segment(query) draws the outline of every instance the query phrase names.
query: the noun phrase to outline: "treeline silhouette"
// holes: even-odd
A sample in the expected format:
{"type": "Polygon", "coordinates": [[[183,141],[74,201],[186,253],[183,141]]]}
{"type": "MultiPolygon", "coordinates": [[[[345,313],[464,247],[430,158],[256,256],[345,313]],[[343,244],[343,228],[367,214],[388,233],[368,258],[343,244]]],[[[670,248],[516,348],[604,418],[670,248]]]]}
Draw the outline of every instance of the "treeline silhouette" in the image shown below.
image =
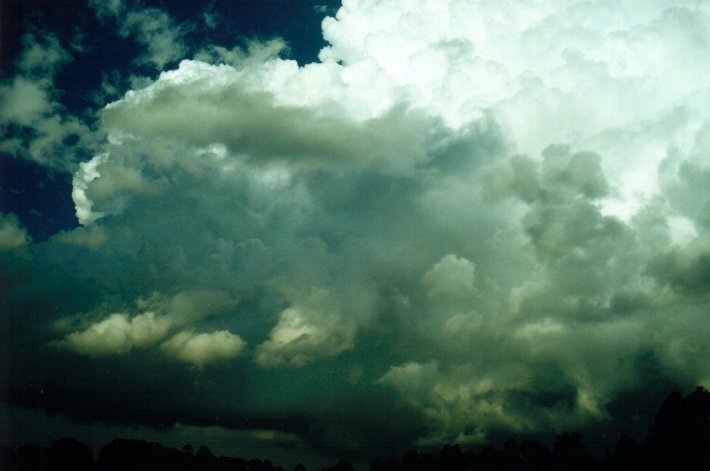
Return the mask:
{"type": "MultiPolygon", "coordinates": [[[[371,463],[370,471],[601,471],[605,470],[622,471],[710,471],[710,393],[701,387],[685,397],[674,391],[663,402],[643,442],[621,433],[615,447],[607,450],[600,460],[589,454],[580,432],[564,433],[558,436],[551,448],[533,440],[516,441],[510,438],[500,447],[489,447],[476,451],[462,451],[459,445],[446,445],[436,454],[410,450],[401,457],[377,458],[371,463]]],[[[216,456],[205,446],[195,451],[190,444],[178,450],[142,440],[130,439],[117,439],[104,446],[94,460],[91,448],[73,438],[61,438],[45,449],[37,445],[22,445],[15,450],[0,446],[0,471],[154,471],[163,470],[186,471],[286,471],[267,460],[246,460],[234,457],[216,456]]],[[[335,465],[320,471],[354,471],[353,465],[346,461],[340,461],[335,465]]],[[[299,463],[292,471],[306,471],[305,467],[299,463]]]]}

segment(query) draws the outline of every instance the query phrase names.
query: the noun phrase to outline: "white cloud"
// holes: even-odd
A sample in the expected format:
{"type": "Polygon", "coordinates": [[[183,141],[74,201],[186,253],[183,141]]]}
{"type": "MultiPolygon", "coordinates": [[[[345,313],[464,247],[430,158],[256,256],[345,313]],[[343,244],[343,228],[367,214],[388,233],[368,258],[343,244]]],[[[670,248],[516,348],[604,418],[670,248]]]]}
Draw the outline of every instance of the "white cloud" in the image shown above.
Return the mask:
{"type": "Polygon", "coordinates": [[[184,27],[175,25],[170,17],[161,10],[148,8],[144,10],[129,10],[122,22],[122,31],[124,35],[135,34],[137,40],[148,48],[148,52],[141,60],[148,63],[152,63],[157,69],[162,69],[166,63],[180,59],[186,53],[186,48],[182,42],[182,38],[185,33],[184,27]]]}
{"type": "Polygon", "coordinates": [[[391,367],[388,372],[379,379],[378,382],[393,387],[401,392],[412,401],[417,402],[424,400],[432,393],[432,386],[437,381],[439,374],[439,368],[435,361],[431,361],[424,364],[414,362],[410,362],[400,365],[391,367]]]}
{"type": "Polygon", "coordinates": [[[178,333],[169,339],[162,343],[162,348],[168,353],[183,361],[199,366],[203,366],[208,363],[215,361],[228,359],[236,357],[242,352],[246,345],[246,342],[238,336],[231,333],[228,331],[225,330],[208,333],[197,333],[190,331],[183,331],[178,333]]]}
{"type": "Polygon", "coordinates": [[[460,127],[486,112],[492,113],[520,152],[535,156],[551,143],[574,142],[593,149],[604,157],[603,168],[613,170],[611,183],[619,189],[616,211],[627,216],[657,189],[655,171],[668,143],[687,146],[687,133],[699,122],[691,116],[706,116],[702,103],[707,103],[707,75],[700,58],[707,53],[707,42],[695,39],[708,36],[707,7],[680,1],[661,4],[557,2],[461,2],[446,4],[439,2],[395,3],[394,2],[346,2],[335,17],[324,20],[324,36],[332,45],[320,52],[323,61],[343,61],[342,77],[364,77],[364,83],[346,79],[348,100],[354,100],[370,109],[365,115],[381,112],[380,103],[392,103],[392,97],[399,97],[422,109],[443,117],[452,127],[460,127]],[[669,123],[660,130],[657,123],[664,121],[669,123]]]}
{"type": "Polygon", "coordinates": [[[222,46],[210,44],[196,53],[194,59],[203,62],[220,64],[221,63],[233,66],[237,68],[248,67],[278,58],[281,54],[287,51],[288,47],[284,40],[279,38],[264,41],[252,40],[247,42],[245,49],[238,46],[229,49],[222,46]]]}
{"type": "Polygon", "coordinates": [[[321,358],[334,356],[346,350],[352,349],[356,325],[352,319],[345,318],[327,290],[316,290],[300,304],[289,307],[279,314],[278,322],[271,332],[268,340],[257,347],[255,360],[262,367],[278,367],[285,366],[302,367],[321,358]]]}
{"type": "MultiPolygon", "coordinates": [[[[126,354],[135,349],[147,349],[159,343],[178,327],[227,311],[235,306],[235,302],[222,292],[203,290],[201,291],[185,291],[169,297],[155,292],[149,297],[136,300],[136,307],[142,313],[135,315],[125,312],[113,313],[98,321],[66,335],[61,345],[87,356],[126,354]]],[[[186,361],[197,363],[201,362],[200,358],[206,361],[213,357],[226,356],[238,346],[237,338],[228,333],[218,333],[214,336],[194,335],[182,332],[167,342],[167,348],[186,361]],[[212,350],[204,346],[205,342],[212,338],[222,345],[212,350]]],[[[67,329],[61,322],[57,327],[67,329]]]]}
{"type": "Polygon", "coordinates": [[[23,39],[23,49],[17,61],[17,75],[0,85],[0,129],[4,134],[4,138],[0,144],[0,150],[20,158],[31,160],[41,165],[62,171],[74,171],[78,157],[78,149],[84,150],[92,145],[97,138],[81,119],[68,113],[57,101],[57,91],[54,85],[54,77],[59,68],[69,61],[70,57],[53,34],[27,34],[23,39]],[[74,140],[74,144],[68,144],[66,140],[74,140]]]}
{"type": "Polygon", "coordinates": [[[54,76],[60,66],[67,62],[72,58],[69,54],[60,44],[56,36],[50,33],[46,33],[42,35],[36,34],[28,34],[23,37],[23,50],[21,55],[18,60],[17,67],[22,75],[41,79],[54,76]]]}
{"type": "Polygon", "coordinates": [[[124,354],[135,348],[145,348],[153,345],[160,341],[169,331],[172,325],[172,320],[165,316],[160,316],[150,312],[131,317],[126,313],[113,313],[103,320],[90,326],[84,330],[71,333],[64,339],[67,347],[82,354],[89,355],[124,354]]]}
{"type": "Polygon", "coordinates": [[[51,113],[53,109],[48,93],[44,86],[44,83],[19,76],[15,78],[0,89],[0,102],[3,105],[0,112],[0,118],[5,122],[13,122],[25,126],[29,126],[38,121],[45,115],[51,113]]]}
{"type": "Polygon", "coordinates": [[[189,28],[187,25],[179,25],[165,12],[157,8],[141,8],[137,6],[129,5],[120,0],[113,0],[109,2],[91,0],[90,4],[97,12],[99,17],[105,19],[113,17],[117,23],[119,34],[124,37],[132,37],[147,49],[145,53],[138,57],[138,62],[151,65],[160,70],[168,63],[183,58],[188,50],[183,41],[185,35],[189,28]]]}
{"type": "Polygon", "coordinates": [[[108,158],[108,154],[101,154],[93,157],[90,161],[80,163],[80,170],[76,172],[73,178],[73,185],[72,196],[75,206],[75,210],[78,221],[82,224],[89,224],[104,215],[101,213],[96,213],[92,211],[93,204],[86,194],[87,185],[101,175],[96,168],[103,163],[108,158]]]}

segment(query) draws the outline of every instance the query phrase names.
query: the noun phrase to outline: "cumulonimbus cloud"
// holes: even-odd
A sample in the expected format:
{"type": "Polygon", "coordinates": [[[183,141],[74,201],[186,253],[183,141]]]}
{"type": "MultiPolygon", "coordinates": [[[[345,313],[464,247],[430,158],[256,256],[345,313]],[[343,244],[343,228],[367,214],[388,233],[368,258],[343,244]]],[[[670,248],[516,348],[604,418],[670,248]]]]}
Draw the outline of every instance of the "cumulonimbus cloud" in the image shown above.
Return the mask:
{"type": "MultiPolygon", "coordinates": [[[[73,193],[78,218],[86,227],[56,236],[32,254],[36,263],[73,264],[72,278],[91,281],[94,309],[58,311],[55,333],[62,348],[104,362],[106,352],[169,356],[197,366],[234,367],[254,388],[240,388],[227,372],[221,378],[225,394],[244,394],[243,402],[222,405],[236,427],[244,415],[261,417],[268,424],[303,413],[310,425],[292,424],[292,429],[322,444],[317,432],[341,416],[355,417],[352,427],[385,429],[390,416],[360,411],[360,397],[407,409],[418,421],[403,433],[410,442],[483,441],[494,430],[528,433],[613,419],[609,406],[623,392],[645,388],[652,370],[672,384],[708,383],[709,332],[703,309],[708,299],[708,187],[708,51],[710,23],[707,6],[679,1],[659,5],[646,2],[386,2],[350,0],[322,26],[327,42],[318,62],[302,66],[256,48],[225,65],[190,59],[102,109],[100,127],[108,137],[99,154],[76,170],[73,193]],[[296,369],[288,404],[275,395],[259,395],[296,369]],[[121,307],[156,292],[166,293],[151,305],[162,312],[121,307]],[[195,293],[211,289],[199,298],[211,314],[196,315],[195,293]],[[179,307],[178,297],[193,299],[190,310],[179,307]],[[80,256],[66,248],[92,248],[80,256]]],[[[171,411],[189,407],[176,399],[171,411]]],[[[204,60],[225,55],[201,53],[204,60]]]]}

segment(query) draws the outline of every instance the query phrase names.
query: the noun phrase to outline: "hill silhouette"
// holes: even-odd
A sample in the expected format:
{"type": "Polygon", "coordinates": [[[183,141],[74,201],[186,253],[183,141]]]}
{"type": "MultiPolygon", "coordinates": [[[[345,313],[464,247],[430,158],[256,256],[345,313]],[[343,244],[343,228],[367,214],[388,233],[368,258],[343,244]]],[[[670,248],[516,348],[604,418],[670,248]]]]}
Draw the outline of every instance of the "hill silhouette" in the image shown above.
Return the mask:
{"type": "MultiPolygon", "coordinates": [[[[669,394],[663,402],[643,441],[639,442],[630,436],[622,433],[613,449],[608,449],[600,460],[589,454],[580,432],[564,433],[557,436],[551,448],[533,440],[516,441],[510,438],[499,448],[490,446],[477,451],[463,451],[459,445],[444,445],[437,454],[412,450],[405,452],[399,460],[394,457],[378,458],[371,463],[370,471],[603,471],[710,471],[710,393],[700,386],[695,391],[684,397],[676,391],[669,394]]],[[[191,445],[187,445],[181,450],[165,447],[158,443],[135,439],[116,439],[102,447],[95,459],[89,446],[71,438],[61,438],[46,448],[35,445],[21,445],[16,450],[0,445],[0,471],[162,471],[286,471],[269,460],[247,460],[235,457],[216,456],[206,447],[201,447],[195,452],[191,445]]],[[[354,471],[353,464],[342,460],[320,471],[354,471]]],[[[292,471],[306,471],[305,467],[299,463],[292,471]]]]}

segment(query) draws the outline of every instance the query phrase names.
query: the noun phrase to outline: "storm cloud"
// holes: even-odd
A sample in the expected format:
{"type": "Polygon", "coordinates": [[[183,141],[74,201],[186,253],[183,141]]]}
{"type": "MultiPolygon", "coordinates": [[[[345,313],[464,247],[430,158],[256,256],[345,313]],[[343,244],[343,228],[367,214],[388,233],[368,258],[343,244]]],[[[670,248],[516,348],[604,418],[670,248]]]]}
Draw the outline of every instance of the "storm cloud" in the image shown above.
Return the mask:
{"type": "MultiPolygon", "coordinates": [[[[146,424],[154,427],[211,426],[297,434],[325,453],[363,457],[396,447],[486,443],[495,433],[526,434],[577,429],[620,420],[619,401],[656,383],[710,386],[710,233],[709,94],[710,7],[694,2],[348,1],[322,24],[325,45],[317,62],[304,65],[279,57],[280,41],[231,52],[215,45],[191,53],[181,39],[186,30],[161,12],[124,6],[98,7],[100,17],[149,46],[138,61],[159,68],[179,57],[182,62],[100,109],[94,130],[53,109],[48,81],[20,75],[2,85],[0,98],[33,106],[3,107],[2,118],[58,140],[70,128],[97,147],[91,159],[72,164],[73,198],[80,227],[34,243],[12,213],[0,217],[4,313],[10,359],[3,394],[11,403],[61,413],[80,420],[146,424]]],[[[22,156],[49,166],[61,167],[35,153],[36,139],[22,156]]],[[[23,63],[31,62],[37,38],[28,40],[23,63]]],[[[45,46],[56,52],[60,46],[48,35],[45,46]]],[[[50,67],[68,59],[58,52],[50,67]]]]}

